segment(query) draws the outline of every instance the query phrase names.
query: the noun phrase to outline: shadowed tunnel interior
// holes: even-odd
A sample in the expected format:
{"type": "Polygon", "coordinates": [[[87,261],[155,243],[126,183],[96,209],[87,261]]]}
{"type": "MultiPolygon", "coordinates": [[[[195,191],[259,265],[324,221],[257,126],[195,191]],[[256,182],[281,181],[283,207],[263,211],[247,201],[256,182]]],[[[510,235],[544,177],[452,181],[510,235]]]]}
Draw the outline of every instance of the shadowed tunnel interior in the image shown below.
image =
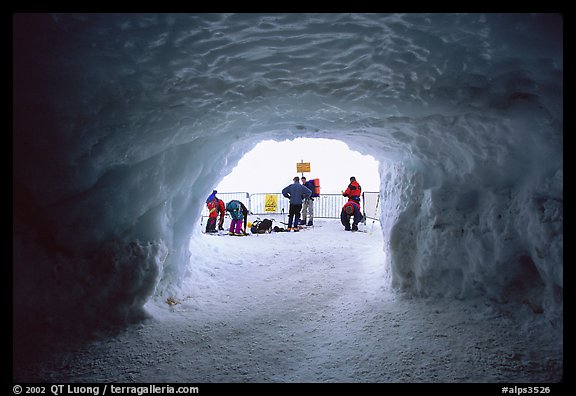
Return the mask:
{"type": "Polygon", "coordinates": [[[280,14],[276,15],[230,14],[14,14],[13,19],[13,318],[14,340],[78,326],[96,327],[109,323],[128,323],[143,316],[143,305],[153,295],[177,289],[191,267],[188,243],[207,193],[232,169],[241,157],[263,139],[282,140],[303,137],[338,139],[380,161],[382,208],[380,221],[393,288],[413,296],[441,296],[460,299],[482,296],[499,304],[512,304],[527,310],[556,329],[562,329],[563,289],[563,113],[563,18],[555,14],[390,14],[280,14]]]}

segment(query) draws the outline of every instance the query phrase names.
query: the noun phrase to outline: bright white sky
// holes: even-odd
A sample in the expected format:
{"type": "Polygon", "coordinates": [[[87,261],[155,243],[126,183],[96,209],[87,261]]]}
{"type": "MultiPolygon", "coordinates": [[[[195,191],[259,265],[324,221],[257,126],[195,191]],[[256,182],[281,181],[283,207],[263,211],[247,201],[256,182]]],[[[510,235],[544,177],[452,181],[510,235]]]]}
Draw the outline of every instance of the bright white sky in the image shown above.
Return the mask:
{"type": "Polygon", "coordinates": [[[291,141],[278,142],[269,140],[260,142],[253,150],[247,153],[229,175],[224,178],[216,188],[219,193],[232,192],[264,193],[279,192],[291,182],[294,176],[303,176],[296,172],[296,162],[310,162],[311,172],[303,175],[309,179],[320,178],[321,193],[329,194],[340,193],[348,187],[350,176],[355,176],[364,191],[379,191],[380,181],[378,168],[380,164],[374,158],[349,149],[346,144],[338,140],[322,139],[299,138],[291,141]]]}

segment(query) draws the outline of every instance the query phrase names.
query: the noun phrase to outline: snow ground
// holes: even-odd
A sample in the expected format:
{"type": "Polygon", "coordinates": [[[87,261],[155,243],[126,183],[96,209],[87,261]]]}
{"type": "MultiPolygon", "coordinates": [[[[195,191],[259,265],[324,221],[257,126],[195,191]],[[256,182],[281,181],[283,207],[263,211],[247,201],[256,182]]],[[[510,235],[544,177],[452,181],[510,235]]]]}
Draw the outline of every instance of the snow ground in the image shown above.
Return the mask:
{"type": "Polygon", "coordinates": [[[170,307],[163,298],[146,304],[153,317],[113,335],[62,349],[48,359],[15,373],[14,379],[47,382],[320,382],[557,382],[562,380],[562,340],[542,339],[512,315],[482,301],[410,299],[390,291],[388,273],[383,265],[382,235],[378,224],[368,220],[365,233],[344,232],[338,220],[316,220],[315,228],[295,233],[276,233],[241,237],[196,235],[192,242],[192,262],[196,263],[193,281],[197,288],[170,307]]]}

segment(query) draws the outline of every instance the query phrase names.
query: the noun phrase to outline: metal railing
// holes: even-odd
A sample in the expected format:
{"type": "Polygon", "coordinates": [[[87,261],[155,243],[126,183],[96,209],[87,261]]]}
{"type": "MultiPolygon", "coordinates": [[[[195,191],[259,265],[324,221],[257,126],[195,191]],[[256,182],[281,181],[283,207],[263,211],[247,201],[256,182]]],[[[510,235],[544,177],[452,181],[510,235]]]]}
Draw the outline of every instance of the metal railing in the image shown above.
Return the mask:
{"type": "Polygon", "coordinates": [[[363,211],[367,218],[379,221],[380,217],[380,192],[363,192],[362,194],[363,200],[362,198],[363,211]]]}
{"type": "MultiPolygon", "coordinates": [[[[252,213],[257,215],[274,214],[281,214],[283,208],[285,213],[289,213],[289,200],[279,194],[256,193],[251,195],[250,194],[251,208],[252,213]],[[266,200],[271,195],[276,195],[277,197],[278,203],[276,211],[272,212],[266,210],[265,206],[266,200]]],[[[342,207],[347,201],[347,198],[339,194],[322,194],[318,197],[313,198],[314,212],[314,218],[339,218],[342,207]]]]}
{"type": "MultiPolygon", "coordinates": [[[[281,193],[258,193],[250,194],[246,192],[234,192],[230,193],[217,193],[218,198],[226,202],[236,199],[242,202],[250,211],[253,215],[280,214],[289,212],[289,200],[283,197],[281,193]],[[276,205],[267,204],[266,200],[275,199],[276,205]]],[[[348,198],[338,194],[322,194],[318,197],[314,198],[314,218],[339,218],[343,205],[347,202],[348,198]]],[[[379,220],[379,192],[364,192],[361,205],[363,213],[366,213],[366,217],[375,220],[379,220]]],[[[202,212],[202,217],[207,217],[208,211],[205,205],[202,212]]]]}

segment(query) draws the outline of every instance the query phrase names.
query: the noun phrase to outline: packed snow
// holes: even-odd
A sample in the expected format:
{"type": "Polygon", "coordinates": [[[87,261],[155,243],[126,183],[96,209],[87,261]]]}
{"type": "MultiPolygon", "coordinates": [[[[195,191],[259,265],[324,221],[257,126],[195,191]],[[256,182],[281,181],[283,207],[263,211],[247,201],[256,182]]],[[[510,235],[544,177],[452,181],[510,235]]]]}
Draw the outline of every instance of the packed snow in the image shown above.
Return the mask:
{"type": "MultiPolygon", "coordinates": [[[[359,381],[399,381],[406,369],[419,381],[469,381],[560,380],[563,326],[563,17],[555,14],[13,14],[13,340],[14,378],[70,379],[118,376],[123,360],[94,359],[92,374],[74,366],[74,361],[124,344],[123,356],[133,356],[134,380],[145,380],[160,355],[166,359],[193,343],[204,357],[229,336],[245,336],[242,323],[254,319],[255,332],[286,343],[295,334],[294,348],[277,351],[268,366],[221,376],[207,371],[209,363],[174,362],[178,368],[198,367],[198,380],[331,380],[354,377],[359,381]],[[303,138],[338,139],[360,153],[374,157],[380,165],[381,213],[377,232],[332,236],[329,223],[323,228],[332,245],[314,244],[322,228],[291,235],[267,235],[267,241],[302,241],[326,256],[317,263],[324,271],[308,273],[291,260],[271,267],[271,258],[288,257],[283,244],[264,249],[269,258],[238,258],[218,244],[235,243],[240,252],[265,237],[209,241],[197,230],[205,198],[249,150],[261,141],[303,138]],[[87,335],[118,324],[124,332],[103,337],[70,355],[49,353],[50,345],[63,343],[61,352],[73,347],[72,334],[87,335]],[[349,263],[343,254],[351,240],[370,241],[369,254],[349,263]],[[328,370],[289,369],[280,378],[265,371],[301,363],[304,356],[328,370]],[[423,354],[429,363],[450,360],[443,372],[413,369],[423,354]],[[250,292],[258,288],[270,311],[251,310],[250,292]],[[455,376],[463,361],[487,369],[476,373],[464,369],[455,376]],[[302,279],[302,294],[288,297],[302,279]],[[167,312],[164,301],[179,301],[167,312]],[[50,364],[71,357],[64,367],[50,364]],[[439,343],[419,343],[421,335],[439,343]],[[332,270],[335,279],[317,278],[332,270]],[[349,309],[346,321],[335,312],[349,309]],[[148,346],[134,352],[138,339],[148,346]],[[347,364],[331,359],[340,353],[347,364]],[[281,315],[284,297],[289,311],[281,315]],[[452,341],[462,331],[461,345],[452,341]],[[394,345],[399,353],[385,354],[394,345]],[[292,283],[279,282],[281,274],[292,283]]],[[[268,349],[241,337],[242,345],[231,345],[231,360],[268,349]]],[[[282,160],[299,161],[298,153],[281,153],[282,160]]],[[[158,381],[176,377],[159,367],[158,381]]]]}
{"type": "MultiPolygon", "coordinates": [[[[314,226],[295,232],[252,234],[246,237],[201,235],[191,241],[192,261],[202,265],[192,280],[195,287],[187,296],[152,300],[146,305],[153,318],[106,339],[66,348],[42,366],[26,373],[27,378],[48,382],[188,382],[555,382],[561,380],[561,357],[556,338],[538,336],[531,328],[522,328],[517,316],[485,301],[416,300],[396,295],[389,287],[390,274],[383,265],[382,236],[378,223],[370,220],[360,226],[360,232],[347,232],[337,219],[317,219],[314,226]]],[[[268,216],[281,228],[282,217],[268,216]]]]}

